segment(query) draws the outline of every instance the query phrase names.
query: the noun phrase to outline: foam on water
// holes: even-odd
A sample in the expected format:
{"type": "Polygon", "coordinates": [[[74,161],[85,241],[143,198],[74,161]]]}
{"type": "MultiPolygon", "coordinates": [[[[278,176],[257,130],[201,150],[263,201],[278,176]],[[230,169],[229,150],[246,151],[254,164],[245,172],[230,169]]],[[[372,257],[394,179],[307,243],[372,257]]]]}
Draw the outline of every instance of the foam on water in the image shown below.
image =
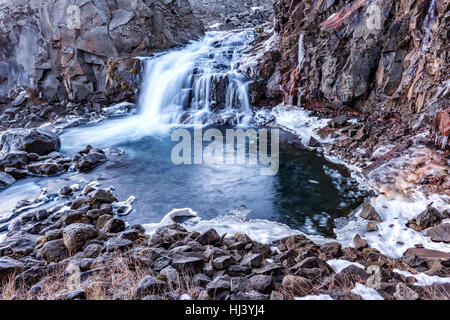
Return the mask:
{"type": "Polygon", "coordinates": [[[242,234],[246,234],[255,241],[263,243],[270,243],[276,240],[295,234],[300,234],[299,231],[293,230],[284,224],[262,219],[253,219],[247,220],[246,217],[235,211],[223,216],[218,217],[210,220],[203,220],[196,212],[189,208],[183,209],[175,209],[170,212],[158,223],[145,224],[146,233],[150,235],[154,233],[160,227],[177,223],[182,225],[191,231],[196,231],[201,233],[213,228],[221,235],[225,235],[232,236],[238,233],[242,234]]]}

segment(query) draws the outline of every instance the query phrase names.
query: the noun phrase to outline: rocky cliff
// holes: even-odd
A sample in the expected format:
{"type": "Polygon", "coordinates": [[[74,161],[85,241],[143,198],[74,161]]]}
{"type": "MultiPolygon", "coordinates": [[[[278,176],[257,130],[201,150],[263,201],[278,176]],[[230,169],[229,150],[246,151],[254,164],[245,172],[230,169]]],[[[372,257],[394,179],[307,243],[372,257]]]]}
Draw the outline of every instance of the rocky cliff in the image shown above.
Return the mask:
{"type": "Polygon", "coordinates": [[[375,121],[390,121],[406,130],[433,127],[439,146],[445,148],[450,130],[449,101],[450,88],[448,31],[450,22],[449,0],[402,1],[384,0],[322,0],[316,1],[276,0],[274,4],[275,20],[275,31],[271,39],[262,37],[252,56],[259,59],[259,68],[243,69],[254,81],[252,94],[255,104],[262,106],[274,105],[282,102],[314,109],[319,107],[340,112],[347,111],[368,116],[375,121]]]}
{"type": "Polygon", "coordinates": [[[136,90],[136,78],[139,72],[140,62],[133,57],[144,55],[149,56],[154,52],[181,45],[200,36],[203,32],[203,24],[193,15],[189,0],[4,0],[0,0],[0,97],[0,103],[8,103],[13,100],[12,106],[19,105],[26,100],[61,101],[106,101],[123,99],[136,90]]]}

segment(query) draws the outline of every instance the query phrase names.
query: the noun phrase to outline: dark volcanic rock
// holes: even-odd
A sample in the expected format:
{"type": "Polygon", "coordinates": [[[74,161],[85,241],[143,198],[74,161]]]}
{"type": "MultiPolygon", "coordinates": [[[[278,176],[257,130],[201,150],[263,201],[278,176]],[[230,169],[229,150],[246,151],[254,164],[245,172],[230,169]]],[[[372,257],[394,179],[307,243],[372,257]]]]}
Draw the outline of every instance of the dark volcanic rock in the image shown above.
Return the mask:
{"type": "Polygon", "coordinates": [[[0,282],[1,282],[7,279],[7,277],[13,273],[17,273],[21,271],[24,267],[23,263],[17,260],[13,259],[9,257],[1,257],[0,260],[0,282]]]}
{"type": "Polygon", "coordinates": [[[375,221],[380,223],[382,220],[380,216],[369,202],[368,201],[364,203],[362,210],[360,214],[361,217],[367,220],[375,221]]]}
{"type": "Polygon", "coordinates": [[[438,210],[432,207],[428,207],[428,208],[412,220],[408,221],[407,226],[419,232],[425,229],[436,226],[437,225],[441,222],[444,217],[438,210]]]}
{"type": "Polygon", "coordinates": [[[208,245],[217,243],[220,239],[220,237],[216,231],[217,230],[211,229],[210,229],[204,233],[197,238],[196,241],[203,245],[208,245]]]}
{"type": "Polygon", "coordinates": [[[425,233],[426,236],[431,237],[431,240],[437,242],[441,242],[450,243],[450,223],[446,223],[438,226],[427,229],[425,233]]]}
{"type": "Polygon", "coordinates": [[[98,231],[94,226],[85,224],[75,223],[64,228],[63,235],[64,243],[69,252],[74,253],[82,250],[84,246],[88,241],[97,237],[98,235],[98,231]]]}
{"type": "Polygon", "coordinates": [[[164,291],[167,287],[168,286],[166,282],[157,279],[153,277],[148,275],[141,280],[139,281],[137,289],[136,294],[138,298],[141,298],[148,295],[160,293],[164,292],[164,291]]]}
{"type": "Polygon", "coordinates": [[[42,248],[41,251],[41,257],[46,261],[49,263],[52,262],[58,262],[67,258],[68,256],[68,251],[64,244],[64,241],[61,239],[57,239],[59,240],[54,240],[46,242],[42,248]]]}
{"type": "Polygon", "coordinates": [[[10,175],[4,172],[0,172],[0,189],[3,189],[8,187],[17,181],[10,175]]]}
{"type": "Polygon", "coordinates": [[[39,155],[46,155],[54,151],[58,151],[60,149],[61,143],[60,139],[57,134],[47,130],[41,129],[10,129],[2,134],[0,138],[0,154],[5,154],[16,151],[25,151],[28,153],[35,153],[39,155]]]}

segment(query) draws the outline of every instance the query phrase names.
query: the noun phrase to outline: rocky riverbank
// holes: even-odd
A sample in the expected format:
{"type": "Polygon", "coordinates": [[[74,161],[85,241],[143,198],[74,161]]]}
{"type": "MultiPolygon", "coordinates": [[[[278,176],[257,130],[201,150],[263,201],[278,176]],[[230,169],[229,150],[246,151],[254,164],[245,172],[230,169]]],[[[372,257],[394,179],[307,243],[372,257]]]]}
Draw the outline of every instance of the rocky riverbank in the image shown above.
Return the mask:
{"type": "MultiPolygon", "coordinates": [[[[141,225],[128,226],[113,213],[117,200],[109,190],[100,189],[88,184],[81,191],[61,192],[70,198],[62,205],[46,210],[36,210],[19,218],[0,246],[1,299],[172,299],[291,300],[316,295],[337,300],[348,299],[393,299],[408,300],[449,299],[450,283],[439,283],[441,278],[450,275],[450,255],[419,248],[408,250],[401,259],[392,259],[369,247],[366,241],[358,235],[354,237],[354,248],[343,248],[337,241],[318,245],[302,235],[294,235],[270,244],[257,243],[244,234],[219,235],[213,228],[203,233],[191,232],[176,223],[177,217],[148,236],[141,225]]],[[[431,227],[444,217],[434,209],[430,208],[410,223],[416,228],[431,227]]],[[[367,204],[362,213],[366,219],[378,221],[377,213],[367,204]]]]}

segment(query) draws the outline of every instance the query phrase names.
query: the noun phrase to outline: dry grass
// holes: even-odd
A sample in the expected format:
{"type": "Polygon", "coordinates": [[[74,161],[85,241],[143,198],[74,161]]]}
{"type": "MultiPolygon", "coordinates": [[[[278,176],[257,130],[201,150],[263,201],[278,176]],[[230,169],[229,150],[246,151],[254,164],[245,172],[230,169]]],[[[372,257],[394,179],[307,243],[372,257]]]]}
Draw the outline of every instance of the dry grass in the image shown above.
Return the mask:
{"type": "MultiPolygon", "coordinates": [[[[101,271],[93,275],[87,279],[81,279],[80,273],[76,272],[76,268],[67,268],[64,270],[56,270],[50,274],[44,276],[39,283],[42,286],[40,292],[33,292],[25,286],[16,284],[15,275],[10,275],[7,280],[2,283],[0,290],[2,300],[55,300],[61,295],[68,292],[76,290],[86,290],[87,299],[92,300],[133,300],[137,299],[136,292],[139,281],[146,276],[150,275],[160,280],[166,280],[168,284],[168,289],[163,292],[154,292],[163,299],[173,299],[183,294],[187,294],[191,297],[196,298],[199,292],[193,284],[193,279],[192,274],[179,274],[176,280],[170,281],[159,274],[153,274],[148,266],[134,264],[121,253],[116,253],[112,259],[103,265],[101,265],[101,271]]],[[[97,264],[95,268],[100,267],[97,264]]]]}

